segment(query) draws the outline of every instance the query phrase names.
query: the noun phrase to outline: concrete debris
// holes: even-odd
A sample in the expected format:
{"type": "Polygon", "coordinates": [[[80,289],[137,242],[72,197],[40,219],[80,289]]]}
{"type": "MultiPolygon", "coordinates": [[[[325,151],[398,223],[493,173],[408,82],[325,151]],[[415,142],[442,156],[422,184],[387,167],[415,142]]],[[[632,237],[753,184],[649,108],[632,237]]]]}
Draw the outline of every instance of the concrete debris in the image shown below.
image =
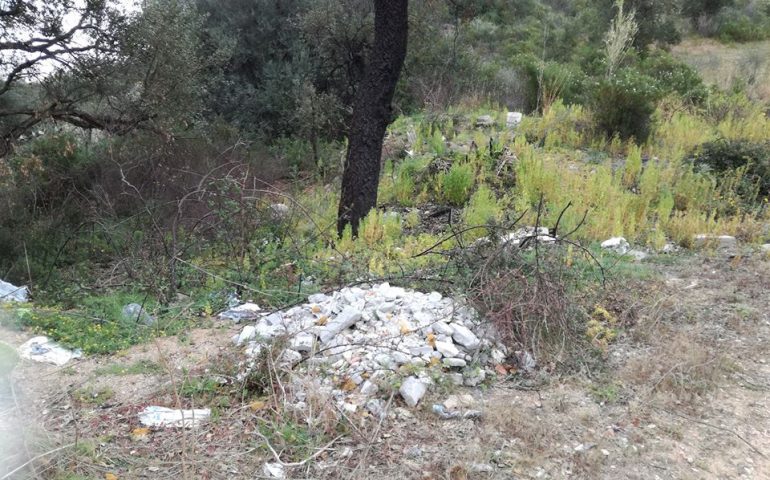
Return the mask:
{"type": "MultiPolygon", "coordinates": [[[[409,406],[416,406],[438,374],[446,377],[446,381],[458,385],[477,385],[483,382],[494,366],[507,356],[507,350],[499,341],[493,328],[483,322],[475,311],[461,300],[445,297],[437,292],[424,293],[384,283],[368,286],[346,288],[329,294],[316,294],[308,296],[308,303],[279,312],[260,314],[254,323],[245,326],[233,339],[233,343],[245,347],[247,356],[255,358],[266,348],[282,348],[278,363],[291,365],[298,376],[311,372],[319,381],[319,388],[329,394],[340,408],[364,408],[375,416],[382,412],[368,401],[383,391],[383,387],[407,373],[413,376],[403,380],[401,394],[409,406]]],[[[246,363],[254,366],[254,360],[246,363]]]]}
{"type": "Polygon", "coordinates": [[[522,122],[524,115],[520,112],[508,112],[506,118],[506,125],[508,128],[512,128],[516,126],[522,122]]]}
{"type": "Polygon", "coordinates": [[[613,237],[601,243],[601,248],[603,249],[610,250],[620,255],[626,254],[630,249],[630,245],[628,241],[623,237],[613,237]]]}
{"type": "Polygon", "coordinates": [[[196,427],[209,420],[211,413],[210,409],[197,409],[189,410],[173,409],[157,406],[149,406],[139,413],[139,420],[143,425],[153,427],[171,427],[192,428],[196,427]]]}
{"type": "Polygon", "coordinates": [[[67,349],[45,336],[32,337],[18,348],[19,357],[39,362],[50,363],[58,366],[62,366],[74,359],[82,357],[82,352],[79,350],[71,350],[67,349]]]}
{"type": "Polygon", "coordinates": [[[399,389],[400,394],[409,407],[415,407],[426,393],[427,387],[425,383],[416,377],[411,376],[405,379],[399,389]]]}
{"type": "Polygon", "coordinates": [[[15,302],[24,303],[28,301],[28,289],[26,286],[18,287],[10,283],[0,280],[0,303],[6,303],[15,302]]]}

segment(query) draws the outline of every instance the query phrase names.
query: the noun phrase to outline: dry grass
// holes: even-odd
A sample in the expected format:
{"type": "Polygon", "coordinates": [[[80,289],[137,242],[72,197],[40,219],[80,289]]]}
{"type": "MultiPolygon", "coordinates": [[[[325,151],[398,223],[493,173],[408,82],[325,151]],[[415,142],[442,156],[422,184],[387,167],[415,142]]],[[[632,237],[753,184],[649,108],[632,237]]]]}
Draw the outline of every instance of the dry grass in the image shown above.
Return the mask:
{"type": "Polygon", "coordinates": [[[738,85],[744,85],[751,98],[764,102],[770,102],[770,41],[757,42],[733,45],[722,44],[714,40],[702,39],[687,40],[674,47],[673,52],[677,58],[693,67],[700,73],[707,84],[713,84],[724,90],[729,90],[738,85]]]}

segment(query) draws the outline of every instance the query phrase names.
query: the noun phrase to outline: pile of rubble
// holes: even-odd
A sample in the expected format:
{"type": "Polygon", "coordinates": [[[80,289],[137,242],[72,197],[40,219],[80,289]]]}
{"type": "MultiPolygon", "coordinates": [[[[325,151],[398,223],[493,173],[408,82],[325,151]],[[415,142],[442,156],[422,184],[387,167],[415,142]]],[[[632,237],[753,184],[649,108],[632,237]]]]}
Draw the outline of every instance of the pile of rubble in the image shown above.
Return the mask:
{"type": "Polygon", "coordinates": [[[320,294],[310,295],[307,303],[281,312],[261,313],[255,304],[245,304],[223,313],[221,317],[241,321],[251,319],[256,321],[245,326],[240,334],[233,339],[236,344],[245,346],[247,355],[256,357],[266,348],[271,348],[276,339],[285,339],[286,346],[278,361],[294,366],[299,371],[317,372],[322,384],[327,386],[340,404],[350,408],[366,404],[385,382],[389,384],[396,372],[401,395],[409,406],[416,405],[434,381],[447,381],[458,385],[475,386],[484,381],[488,373],[486,368],[504,362],[507,353],[505,347],[498,343],[492,328],[480,320],[475,311],[461,302],[435,292],[425,293],[384,284],[345,288],[330,295],[320,294]]]}

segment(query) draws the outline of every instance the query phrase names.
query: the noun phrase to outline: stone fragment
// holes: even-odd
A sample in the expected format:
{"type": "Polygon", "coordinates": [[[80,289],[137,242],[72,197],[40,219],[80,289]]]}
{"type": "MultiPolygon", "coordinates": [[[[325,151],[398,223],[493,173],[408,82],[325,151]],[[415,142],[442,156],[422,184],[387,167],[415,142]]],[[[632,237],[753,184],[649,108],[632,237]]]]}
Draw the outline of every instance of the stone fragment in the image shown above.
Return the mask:
{"type": "Polygon", "coordinates": [[[353,325],[361,319],[362,315],[360,311],[352,307],[345,307],[336,317],[328,322],[322,329],[319,335],[319,337],[322,343],[327,343],[339,333],[353,325]]]}
{"type": "Polygon", "coordinates": [[[463,359],[459,358],[444,358],[443,361],[443,365],[450,368],[454,367],[458,367],[463,368],[467,366],[467,362],[463,359]]]}
{"type": "Polygon", "coordinates": [[[623,237],[613,237],[601,243],[601,248],[609,250],[621,255],[625,254],[630,250],[630,245],[628,241],[623,237]]]}
{"type": "Polygon", "coordinates": [[[517,126],[523,119],[524,115],[520,112],[507,112],[506,121],[506,127],[511,128],[517,126]]]}
{"type": "Polygon", "coordinates": [[[473,351],[480,347],[480,340],[472,331],[463,325],[455,323],[453,325],[454,331],[452,337],[456,343],[463,346],[468,350],[473,351]]]}
{"type": "Polygon", "coordinates": [[[435,349],[439,352],[445,357],[455,357],[461,354],[459,350],[453,343],[449,342],[435,341],[435,349]]]}
{"type": "Polygon", "coordinates": [[[409,407],[415,407],[423,397],[427,390],[425,383],[413,376],[407,378],[403,381],[399,391],[400,394],[409,407]]]}
{"type": "Polygon", "coordinates": [[[304,332],[300,332],[293,337],[290,342],[291,348],[299,352],[311,352],[315,343],[315,336],[309,333],[304,332]]]}

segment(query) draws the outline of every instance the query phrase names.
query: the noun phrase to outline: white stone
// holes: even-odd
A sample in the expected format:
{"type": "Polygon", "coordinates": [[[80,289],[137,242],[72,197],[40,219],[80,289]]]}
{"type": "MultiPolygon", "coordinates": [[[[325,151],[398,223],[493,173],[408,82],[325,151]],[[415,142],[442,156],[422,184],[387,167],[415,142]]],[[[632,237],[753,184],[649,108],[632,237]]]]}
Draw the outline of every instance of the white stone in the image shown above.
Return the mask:
{"type": "Polygon", "coordinates": [[[457,357],[460,353],[459,349],[451,342],[444,342],[436,341],[435,346],[436,350],[441,353],[445,357],[457,357]]]}
{"type": "Polygon", "coordinates": [[[461,345],[471,351],[478,349],[480,345],[480,339],[469,329],[462,325],[455,323],[453,326],[454,332],[452,337],[456,343],[461,345]]]}
{"type": "Polygon", "coordinates": [[[405,379],[400,387],[399,392],[409,407],[415,407],[423,397],[427,391],[427,387],[422,381],[417,378],[412,376],[405,379]]]}
{"type": "Polygon", "coordinates": [[[376,394],[380,388],[376,384],[366,379],[361,386],[360,391],[363,395],[370,396],[376,394]]]}
{"type": "Polygon", "coordinates": [[[270,205],[271,214],[271,218],[275,221],[282,221],[286,219],[290,214],[290,209],[288,205],[280,203],[270,205]]]}
{"type": "Polygon", "coordinates": [[[297,334],[291,339],[290,344],[291,348],[299,352],[310,352],[313,348],[315,341],[315,336],[309,333],[302,332],[297,334]]]}
{"type": "Polygon", "coordinates": [[[524,115],[520,112],[508,112],[506,118],[506,126],[510,128],[515,126],[519,124],[523,119],[524,115]]]}
{"type": "Polygon", "coordinates": [[[440,302],[443,297],[439,292],[431,292],[428,296],[428,301],[432,303],[436,303],[440,302]]]}
{"type": "Polygon", "coordinates": [[[630,248],[629,242],[623,237],[613,237],[601,243],[601,248],[613,251],[617,253],[622,255],[627,253],[630,248]]]}
{"type": "Polygon", "coordinates": [[[644,260],[649,256],[646,252],[632,249],[627,252],[626,255],[631,257],[640,262],[644,260]]]}
{"type": "Polygon", "coordinates": [[[270,478],[276,478],[281,479],[286,478],[285,469],[283,465],[278,463],[272,462],[268,462],[263,465],[262,473],[265,477],[270,478]]]}
{"type": "Polygon", "coordinates": [[[241,333],[234,338],[234,342],[237,345],[241,345],[246,342],[254,339],[256,335],[256,325],[247,325],[242,329],[241,333]]]}
{"type": "Polygon", "coordinates": [[[322,304],[326,303],[331,300],[331,297],[330,297],[325,294],[321,293],[317,293],[317,294],[310,295],[308,298],[308,303],[313,304],[322,304]]]}
{"type": "Polygon", "coordinates": [[[444,366],[449,367],[458,367],[463,368],[467,366],[467,362],[463,359],[457,358],[444,358],[443,362],[444,366]]]}
{"type": "Polygon", "coordinates": [[[770,244],[765,244],[761,246],[760,249],[762,252],[770,254],[770,244]]]}
{"type": "Polygon", "coordinates": [[[345,307],[334,319],[329,321],[322,329],[319,336],[322,343],[327,343],[339,333],[353,325],[361,319],[362,315],[359,310],[352,307],[345,307]]]}
{"type": "Polygon", "coordinates": [[[446,323],[442,321],[439,321],[432,324],[433,329],[436,333],[449,336],[453,335],[454,331],[451,325],[446,323]]]}

